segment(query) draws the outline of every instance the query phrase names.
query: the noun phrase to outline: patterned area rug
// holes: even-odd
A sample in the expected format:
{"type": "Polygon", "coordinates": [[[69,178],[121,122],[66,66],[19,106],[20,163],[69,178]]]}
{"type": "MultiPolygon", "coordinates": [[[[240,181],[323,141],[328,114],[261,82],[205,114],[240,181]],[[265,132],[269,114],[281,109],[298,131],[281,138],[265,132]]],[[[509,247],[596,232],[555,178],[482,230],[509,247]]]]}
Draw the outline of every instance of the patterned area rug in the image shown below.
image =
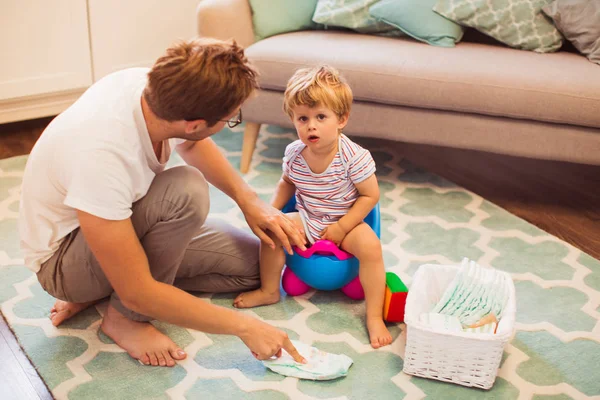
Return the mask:
{"type": "MultiPolygon", "coordinates": [[[[355,361],[347,377],[329,382],[302,381],[274,374],[252,357],[241,341],[233,337],[210,335],[161,323],[155,324],[188,352],[189,358],[172,369],[141,366],[98,331],[104,303],[89,309],[58,328],[51,325],[47,315],[54,300],[41,289],[34,275],[25,268],[18,248],[17,223],[19,189],[26,156],[0,160],[0,308],[25,351],[56,398],[61,399],[351,399],[418,399],[425,398],[484,399],[581,399],[600,395],[600,262],[484,200],[478,196],[401,160],[399,144],[374,140],[357,140],[371,151],[376,159],[381,192],[382,240],[387,268],[395,272],[408,284],[419,265],[427,263],[458,264],[463,256],[511,273],[517,292],[517,334],[507,346],[495,385],[489,392],[408,376],[402,373],[405,338],[404,324],[390,325],[395,340],[391,346],[375,351],[368,345],[363,303],[350,300],[339,292],[311,292],[296,298],[286,297],[278,304],[245,311],[286,330],[292,338],[314,345],[324,351],[347,354],[355,361]]],[[[295,136],[291,131],[272,126],[263,126],[252,169],[245,178],[268,200],[280,175],[283,149],[295,136]]],[[[212,194],[212,215],[241,227],[245,225],[243,217],[232,201],[213,189],[212,194]]],[[[241,132],[242,127],[217,134],[215,139],[234,165],[238,166],[241,154],[241,132]]],[[[200,296],[207,301],[230,308],[235,294],[200,296]]],[[[173,157],[172,165],[181,163],[180,159],[173,157]]]]}

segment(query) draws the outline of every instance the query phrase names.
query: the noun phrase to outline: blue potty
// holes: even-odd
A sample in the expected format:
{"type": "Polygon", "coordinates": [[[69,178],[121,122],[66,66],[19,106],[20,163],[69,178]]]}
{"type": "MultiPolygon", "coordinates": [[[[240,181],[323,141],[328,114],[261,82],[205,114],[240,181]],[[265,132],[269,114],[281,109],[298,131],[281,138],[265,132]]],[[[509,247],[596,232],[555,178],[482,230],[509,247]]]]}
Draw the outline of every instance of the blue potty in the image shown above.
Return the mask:
{"type": "MultiPolygon", "coordinates": [[[[332,290],[341,289],[348,296],[355,299],[364,299],[364,294],[358,278],[359,266],[358,258],[338,248],[333,242],[326,240],[318,240],[305,251],[293,247],[294,254],[290,255],[286,254],[286,267],[283,272],[282,285],[287,294],[294,296],[305,293],[311,288],[322,290],[332,290]]],[[[372,228],[378,237],[380,237],[380,207],[378,203],[365,218],[364,222],[372,228]]],[[[293,196],[283,209],[284,213],[294,212],[296,204],[295,196],[293,196]]]]}

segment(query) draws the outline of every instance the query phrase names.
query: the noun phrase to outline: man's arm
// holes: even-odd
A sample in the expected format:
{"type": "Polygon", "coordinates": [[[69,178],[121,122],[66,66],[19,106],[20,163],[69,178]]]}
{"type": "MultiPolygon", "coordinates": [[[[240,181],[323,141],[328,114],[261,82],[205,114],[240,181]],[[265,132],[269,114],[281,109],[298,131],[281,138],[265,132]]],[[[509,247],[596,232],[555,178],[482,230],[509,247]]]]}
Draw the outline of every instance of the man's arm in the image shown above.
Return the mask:
{"type": "Polygon", "coordinates": [[[283,348],[291,354],[297,354],[285,333],[263,322],[232,310],[211,304],[170,285],[156,281],[151,275],[147,258],[137,237],[130,219],[115,221],[103,219],[78,210],[80,226],[86,240],[107,278],[125,306],[135,312],[177,325],[209,333],[237,335],[254,352],[263,360],[277,354],[283,348]]]}
{"type": "Polygon", "coordinates": [[[248,184],[247,184],[223,155],[218,147],[211,138],[207,138],[200,141],[186,141],[177,146],[176,150],[188,165],[195,167],[200,170],[208,181],[235,201],[240,207],[250,199],[258,197],[248,184]]]}
{"type": "Polygon", "coordinates": [[[291,255],[291,244],[297,245],[304,250],[304,235],[298,231],[295,224],[279,211],[263,202],[231,165],[221,152],[212,139],[208,138],[200,141],[186,141],[175,148],[187,164],[200,170],[208,181],[235,201],[243,212],[250,228],[262,241],[274,248],[274,243],[264,231],[268,230],[273,232],[291,255]]]}

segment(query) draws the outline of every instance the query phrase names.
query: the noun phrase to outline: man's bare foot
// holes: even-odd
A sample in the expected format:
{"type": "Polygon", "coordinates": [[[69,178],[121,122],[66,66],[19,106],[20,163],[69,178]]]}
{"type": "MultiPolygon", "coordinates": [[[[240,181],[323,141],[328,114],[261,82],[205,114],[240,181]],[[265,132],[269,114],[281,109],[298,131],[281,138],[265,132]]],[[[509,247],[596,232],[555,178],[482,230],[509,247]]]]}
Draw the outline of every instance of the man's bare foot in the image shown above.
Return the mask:
{"type": "Polygon", "coordinates": [[[247,308],[254,307],[262,305],[267,305],[277,303],[280,299],[280,294],[279,290],[270,293],[262,290],[261,288],[255,290],[239,294],[235,299],[232,305],[237,308],[247,308]]]}
{"type": "Polygon", "coordinates": [[[140,322],[129,320],[109,304],[101,326],[102,331],[109,337],[119,346],[128,352],[130,356],[146,365],[159,366],[167,366],[171,367],[175,365],[175,360],[182,360],[186,358],[186,353],[180,348],[169,338],[156,329],[153,325],[148,322],[140,322]]]}
{"type": "Polygon", "coordinates": [[[375,349],[391,344],[392,341],[392,337],[387,328],[385,324],[381,318],[367,318],[367,326],[369,333],[371,345],[375,349]]]}
{"type": "Polygon", "coordinates": [[[92,305],[98,302],[99,300],[82,303],[76,303],[68,302],[60,300],[56,300],[55,304],[50,311],[50,318],[54,326],[59,326],[63,322],[69,319],[78,313],[82,311],[92,305]]]}

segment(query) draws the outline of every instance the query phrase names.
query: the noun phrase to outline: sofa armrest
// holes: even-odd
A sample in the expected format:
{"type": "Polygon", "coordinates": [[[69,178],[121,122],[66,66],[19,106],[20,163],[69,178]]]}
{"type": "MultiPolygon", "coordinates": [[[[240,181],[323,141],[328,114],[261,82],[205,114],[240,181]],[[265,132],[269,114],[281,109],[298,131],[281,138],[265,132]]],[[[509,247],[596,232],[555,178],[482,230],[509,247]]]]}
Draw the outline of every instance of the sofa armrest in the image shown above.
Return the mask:
{"type": "Polygon", "coordinates": [[[197,32],[200,37],[211,37],[223,40],[233,38],[240,45],[245,48],[252,44],[255,40],[252,19],[252,12],[248,0],[201,0],[196,9],[197,17],[197,32]]]}

